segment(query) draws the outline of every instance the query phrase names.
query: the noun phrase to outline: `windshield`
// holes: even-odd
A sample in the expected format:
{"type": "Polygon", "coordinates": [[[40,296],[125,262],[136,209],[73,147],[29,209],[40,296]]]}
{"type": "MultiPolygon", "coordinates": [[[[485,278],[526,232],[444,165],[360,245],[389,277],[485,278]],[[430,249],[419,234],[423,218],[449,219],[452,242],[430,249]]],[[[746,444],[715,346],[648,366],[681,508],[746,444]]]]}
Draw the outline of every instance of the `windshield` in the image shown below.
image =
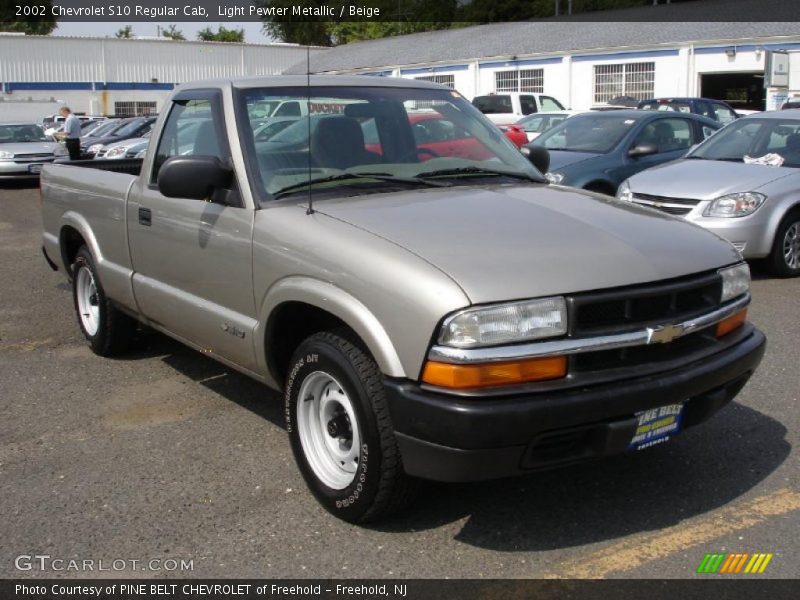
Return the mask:
{"type": "Polygon", "coordinates": [[[800,164],[800,119],[760,119],[751,117],[733,122],[705,141],[690,154],[688,158],[742,162],[745,155],[756,158],[769,154],[778,154],[783,160],[783,166],[798,168],[800,164]]]}
{"type": "Polygon", "coordinates": [[[118,129],[113,131],[114,136],[121,136],[130,135],[134,134],[137,130],[143,126],[145,122],[144,119],[135,119],[125,124],[118,129]]]}
{"type": "Polygon", "coordinates": [[[379,87],[337,87],[313,88],[313,95],[308,97],[308,88],[253,89],[242,92],[240,113],[249,116],[251,106],[275,101],[298,103],[305,116],[278,121],[249,119],[249,131],[241,136],[244,144],[251,147],[250,155],[263,191],[273,197],[295,192],[307,192],[312,186],[315,192],[359,193],[384,192],[388,186],[399,186],[471,183],[487,178],[541,180],[541,175],[507,138],[458,93],[450,90],[379,87]],[[280,131],[265,133],[271,123],[278,123],[280,131]]]}
{"type": "Polygon", "coordinates": [[[563,121],[534,140],[536,145],[543,146],[550,150],[560,150],[604,154],[612,150],[633,127],[637,121],[629,116],[615,116],[611,113],[602,113],[578,115],[563,121]]]}
{"type": "Polygon", "coordinates": [[[660,111],[691,112],[691,104],[686,101],[661,101],[655,100],[644,103],[641,103],[638,108],[641,110],[660,111]]]}
{"type": "Polygon", "coordinates": [[[34,124],[19,124],[15,125],[0,125],[0,144],[5,143],[45,142],[52,142],[53,138],[45,134],[41,126],[34,124]]]}
{"type": "Polygon", "coordinates": [[[121,126],[120,122],[116,120],[109,120],[102,123],[92,128],[85,133],[83,137],[98,137],[106,135],[110,133],[121,126]]]}

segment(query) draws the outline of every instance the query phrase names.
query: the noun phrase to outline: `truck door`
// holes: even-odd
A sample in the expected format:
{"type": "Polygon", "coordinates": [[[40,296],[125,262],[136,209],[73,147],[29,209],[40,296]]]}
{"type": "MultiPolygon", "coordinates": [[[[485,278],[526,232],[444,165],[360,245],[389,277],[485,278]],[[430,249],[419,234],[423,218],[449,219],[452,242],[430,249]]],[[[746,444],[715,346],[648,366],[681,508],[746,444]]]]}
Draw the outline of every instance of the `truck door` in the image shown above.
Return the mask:
{"type": "Polygon", "coordinates": [[[139,310],[153,323],[211,353],[251,370],[256,369],[252,333],[256,323],[253,291],[251,243],[254,213],[242,204],[235,177],[225,203],[166,197],[158,191],[157,178],[160,166],[171,156],[215,156],[226,162],[231,160],[219,90],[190,90],[173,97],[168,116],[158,140],[154,157],[145,163],[145,168],[130,197],[127,218],[130,250],[134,272],[133,287],[139,310]]]}

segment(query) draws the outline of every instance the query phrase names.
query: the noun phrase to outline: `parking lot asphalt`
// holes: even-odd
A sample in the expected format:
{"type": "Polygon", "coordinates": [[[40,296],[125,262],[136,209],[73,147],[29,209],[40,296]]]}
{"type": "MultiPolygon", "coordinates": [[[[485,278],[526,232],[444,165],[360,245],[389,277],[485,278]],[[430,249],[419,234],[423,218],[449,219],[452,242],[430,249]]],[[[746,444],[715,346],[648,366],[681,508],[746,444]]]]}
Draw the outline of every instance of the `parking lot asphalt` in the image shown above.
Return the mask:
{"type": "Polygon", "coordinates": [[[150,577],[511,577],[725,577],[694,574],[706,552],[762,552],[775,554],[762,577],[793,577],[800,573],[800,491],[797,444],[800,421],[800,280],[777,280],[755,272],[750,319],[768,334],[768,350],[760,369],[735,401],[708,422],[659,447],[606,460],[509,480],[465,485],[429,484],[412,509],[388,522],[363,528],[340,522],[319,507],[307,491],[292,459],[277,393],[161,335],[143,330],[131,354],[112,360],[93,356],[78,330],[67,280],[47,267],[40,253],[39,195],[37,187],[0,183],[0,566],[0,577],[121,576],[150,577]],[[101,573],[48,568],[19,571],[14,565],[19,555],[49,555],[55,560],[129,561],[122,570],[101,573]],[[129,562],[171,559],[193,561],[191,570],[146,570],[129,562]]]}

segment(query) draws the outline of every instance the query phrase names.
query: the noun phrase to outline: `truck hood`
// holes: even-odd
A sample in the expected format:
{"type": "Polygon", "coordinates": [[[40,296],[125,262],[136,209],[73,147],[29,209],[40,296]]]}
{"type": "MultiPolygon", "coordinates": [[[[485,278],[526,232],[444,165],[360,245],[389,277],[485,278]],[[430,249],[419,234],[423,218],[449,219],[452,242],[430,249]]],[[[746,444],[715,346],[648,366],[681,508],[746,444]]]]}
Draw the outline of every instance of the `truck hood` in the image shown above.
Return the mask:
{"type": "MultiPolygon", "coordinates": [[[[377,235],[426,260],[451,277],[474,303],[481,303],[569,293],[662,280],[713,269],[742,260],[731,244],[696,226],[674,217],[586,192],[532,184],[417,190],[319,201],[314,204],[316,211],[377,235]]],[[[397,285],[414,285],[414,281],[397,281],[397,285]]]]}
{"type": "Polygon", "coordinates": [[[10,152],[15,154],[52,154],[60,145],[56,142],[22,142],[18,143],[0,143],[0,150],[10,152]]]}
{"type": "Polygon", "coordinates": [[[632,177],[629,182],[632,191],[641,193],[673,198],[687,198],[701,200],[710,200],[729,193],[754,191],[778,179],[799,173],[798,169],[785,167],[776,167],[761,165],[748,165],[743,163],[698,159],[682,159],[645,170],[632,177]]]}
{"type": "Polygon", "coordinates": [[[568,166],[573,165],[600,156],[601,154],[581,152],[559,151],[550,151],[550,164],[549,171],[554,172],[568,166]]]}

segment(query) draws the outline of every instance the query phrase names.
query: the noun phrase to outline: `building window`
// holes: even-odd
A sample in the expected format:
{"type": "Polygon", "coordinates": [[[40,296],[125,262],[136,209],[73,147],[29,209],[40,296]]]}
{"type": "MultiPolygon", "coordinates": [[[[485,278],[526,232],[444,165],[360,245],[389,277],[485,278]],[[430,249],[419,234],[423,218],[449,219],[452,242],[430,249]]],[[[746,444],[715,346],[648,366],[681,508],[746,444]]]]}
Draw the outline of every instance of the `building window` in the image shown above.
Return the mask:
{"type": "Polygon", "coordinates": [[[441,74],[437,75],[420,76],[415,78],[417,80],[430,82],[444,85],[454,89],[455,88],[454,75],[450,74],[441,74]]]}
{"type": "Polygon", "coordinates": [[[654,84],[655,62],[643,62],[639,63],[611,64],[594,65],[594,104],[606,104],[612,99],[619,96],[630,96],[640,100],[652,98],[654,94],[654,84]]]}
{"type": "Polygon", "coordinates": [[[527,69],[499,71],[495,72],[495,84],[496,92],[518,92],[543,93],[544,89],[544,69],[527,69]]]}
{"type": "Polygon", "coordinates": [[[126,101],[122,102],[114,102],[114,113],[116,117],[132,117],[146,115],[152,115],[157,113],[157,103],[154,101],[126,101]]]}

